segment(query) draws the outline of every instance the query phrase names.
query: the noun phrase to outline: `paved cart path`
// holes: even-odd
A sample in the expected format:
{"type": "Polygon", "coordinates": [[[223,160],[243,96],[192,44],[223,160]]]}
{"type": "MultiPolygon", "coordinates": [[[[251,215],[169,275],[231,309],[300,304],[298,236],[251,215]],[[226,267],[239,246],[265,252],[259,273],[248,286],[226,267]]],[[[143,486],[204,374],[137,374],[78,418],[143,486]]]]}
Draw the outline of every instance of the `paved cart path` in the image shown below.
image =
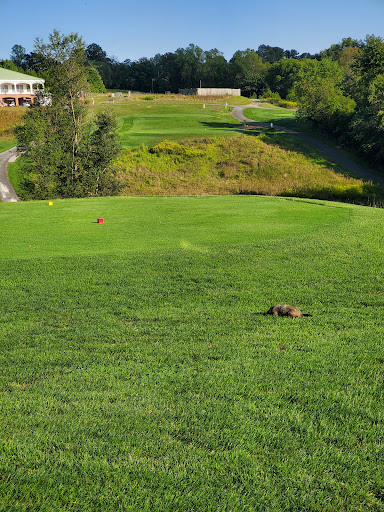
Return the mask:
{"type": "Polygon", "coordinates": [[[243,122],[256,127],[259,126],[272,128],[281,131],[294,134],[301,139],[306,141],[325,154],[327,158],[359,177],[380,183],[384,183],[384,177],[376,174],[362,167],[347,157],[339,151],[321,142],[315,138],[300,132],[294,131],[278,125],[264,122],[255,121],[245,117],[243,114],[243,109],[254,108],[264,108],[256,103],[244,106],[236,106],[233,108],[232,115],[237,119],[243,122]]]}
{"type": "Polygon", "coordinates": [[[17,156],[16,147],[14,147],[0,154],[0,200],[3,202],[15,202],[20,201],[9,181],[7,173],[7,166],[8,162],[15,161],[17,156]]]}

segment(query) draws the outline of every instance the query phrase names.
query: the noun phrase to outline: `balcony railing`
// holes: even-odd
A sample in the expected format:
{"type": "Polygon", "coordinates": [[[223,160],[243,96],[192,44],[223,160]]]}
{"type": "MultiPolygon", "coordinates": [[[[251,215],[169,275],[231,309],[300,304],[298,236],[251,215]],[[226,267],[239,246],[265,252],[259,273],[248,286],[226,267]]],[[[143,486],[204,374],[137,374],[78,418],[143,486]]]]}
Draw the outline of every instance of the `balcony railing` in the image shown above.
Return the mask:
{"type": "Polygon", "coordinates": [[[28,95],[35,94],[37,89],[33,89],[32,94],[30,88],[19,88],[13,89],[15,88],[10,88],[0,87],[0,94],[5,95],[3,94],[12,95],[16,95],[14,94],[23,95],[28,95]]]}

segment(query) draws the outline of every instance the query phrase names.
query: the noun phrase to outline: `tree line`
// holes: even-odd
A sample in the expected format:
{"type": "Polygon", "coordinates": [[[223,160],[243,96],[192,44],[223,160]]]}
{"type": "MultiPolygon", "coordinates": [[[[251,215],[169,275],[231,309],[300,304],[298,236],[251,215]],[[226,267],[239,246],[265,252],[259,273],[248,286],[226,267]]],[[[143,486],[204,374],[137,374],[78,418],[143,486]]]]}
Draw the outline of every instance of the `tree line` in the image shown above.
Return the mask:
{"type": "MultiPolygon", "coordinates": [[[[241,88],[245,94],[259,94],[268,87],[268,80],[267,73],[272,64],[284,59],[293,59],[298,60],[319,58],[319,56],[306,53],[300,54],[295,50],[285,50],[279,47],[274,47],[262,44],[256,49],[237,50],[228,62],[218,49],[213,49],[206,51],[193,44],[162,55],[158,54],[151,58],[144,57],[134,61],[127,59],[119,63],[115,58],[107,56],[106,52],[97,43],[91,43],[85,49],[85,54],[87,70],[94,93],[99,88],[130,90],[145,92],[163,93],[168,92],[177,93],[180,88],[209,87],[222,87],[241,88]],[[96,79],[95,70],[101,78],[102,84],[96,79]]],[[[45,71],[41,56],[36,50],[28,54],[23,46],[17,44],[12,47],[10,59],[0,61],[0,66],[33,74],[39,74],[43,79],[45,71]]]]}
{"type": "Polygon", "coordinates": [[[272,64],[282,59],[293,59],[316,58],[308,53],[299,55],[296,50],[285,50],[281,48],[265,45],[261,45],[256,49],[237,50],[228,62],[222,52],[217,49],[205,50],[194,44],[163,54],[157,54],[151,58],[143,57],[134,61],[127,59],[121,62],[107,56],[106,52],[94,42],[88,46],[86,52],[87,60],[97,68],[107,88],[159,93],[177,93],[179,89],[202,87],[216,88],[220,87],[239,88],[246,94],[260,94],[267,86],[266,76],[269,68],[272,64]]]}
{"type": "MultiPolygon", "coordinates": [[[[347,38],[314,55],[261,44],[257,49],[237,50],[228,62],[218,49],[206,51],[193,44],[164,54],[158,54],[151,58],[144,57],[135,61],[127,60],[120,62],[110,56],[96,43],[82,46],[84,67],[90,89],[94,91],[109,89],[134,90],[153,93],[178,92],[179,88],[206,87],[225,87],[240,88],[244,96],[261,96],[288,99],[298,104],[298,115],[310,120],[318,130],[337,138],[340,143],[357,148],[373,162],[381,167],[384,163],[384,146],[383,142],[384,120],[384,39],[373,35],[369,35],[363,40],[347,38]]],[[[9,61],[2,62],[43,77],[48,73],[47,62],[36,49],[28,55],[20,45],[14,45],[9,61]]]]}
{"type": "Polygon", "coordinates": [[[384,39],[370,34],[363,42],[345,38],[341,43],[333,45],[324,52],[322,60],[304,61],[294,74],[290,94],[298,104],[298,115],[310,120],[318,130],[326,133],[337,139],[340,143],[357,149],[379,168],[383,168],[384,160],[384,39]]]}

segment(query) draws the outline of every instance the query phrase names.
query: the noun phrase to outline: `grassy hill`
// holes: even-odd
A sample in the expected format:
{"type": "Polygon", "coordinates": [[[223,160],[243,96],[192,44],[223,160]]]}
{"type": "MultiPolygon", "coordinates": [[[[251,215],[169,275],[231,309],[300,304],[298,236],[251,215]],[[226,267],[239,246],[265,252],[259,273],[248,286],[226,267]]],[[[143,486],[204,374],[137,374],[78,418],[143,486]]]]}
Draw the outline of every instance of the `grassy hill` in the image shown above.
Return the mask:
{"type": "Polygon", "coordinates": [[[384,187],[350,177],[342,168],[328,161],[303,143],[298,143],[293,136],[266,131],[240,131],[235,136],[219,137],[191,138],[178,142],[164,141],[150,148],[143,146],[137,150],[126,150],[117,161],[120,171],[120,179],[124,187],[121,194],[130,195],[152,195],[253,194],[303,197],[345,201],[369,205],[384,205],[384,187]]]}
{"type": "MultiPolygon", "coordinates": [[[[363,182],[350,176],[346,170],[329,161],[309,144],[293,135],[263,128],[248,130],[232,116],[223,98],[203,103],[201,98],[190,101],[165,101],[150,95],[151,101],[124,101],[111,106],[119,119],[120,126],[119,131],[124,151],[117,163],[121,170],[120,177],[124,185],[123,194],[132,195],[171,195],[234,194],[240,193],[305,197],[356,202],[360,204],[381,205],[384,200],[384,187],[363,182]]],[[[270,121],[302,131],[309,132],[308,123],[296,121],[294,111],[285,109],[257,109],[251,108],[244,111],[246,116],[262,121],[270,121]]],[[[250,101],[245,98],[233,99],[240,103],[250,101]]]]}
{"type": "Polygon", "coordinates": [[[321,201],[245,196],[217,197],[149,197],[72,200],[0,204],[2,231],[0,262],[2,280],[0,329],[2,366],[1,464],[0,505],[6,511],[71,510],[135,511],[244,510],[384,510],[384,486],[382,466],[384,327],[381,313],[383,305],[383,210],[321,201]],[[275,303],[292,303],[314,316],[295,320],[262,315],[275,303]]]}
{"type": "MultiPolygon", "coordinates": [[[[370,184],[349,176],[345,170],[328,161],[308,144],[293,135],[263,128],[256,130],[245,130],[242,123],[233,118],[225,103],[234,104],[249,103],[247,98],[200,98],[159,95],[136,95],[130,98],[122,97],[112,101],[105,94],[96,98],[95,109],[105,108],[106,101],[119,119],[119,135],[124,150],[118,161],[123,195],[193,195],[216,194],[254,194],[292,196],[346,201],[362,204],[381,206],[384,201],[384,186],[370,184]]],[[[308,130],[308,126],[295,120],[293,111],[285,109],[246,109],[245,115],[258,119],[288,125],[301,130],[308,130]]],[[[9,166],[9,178],[20,198],[27,199],[31,198],[23,188],[20,161],[9,166]]]]}
{"type": "Polygon", "coordinates": [[[23,115],[25,111],[22,107],[18,108],[0,108],[0,152],[6,151],[12,147],[16,144],[16,140],[13,132],[14,128],[20,124],[23,115]]]}

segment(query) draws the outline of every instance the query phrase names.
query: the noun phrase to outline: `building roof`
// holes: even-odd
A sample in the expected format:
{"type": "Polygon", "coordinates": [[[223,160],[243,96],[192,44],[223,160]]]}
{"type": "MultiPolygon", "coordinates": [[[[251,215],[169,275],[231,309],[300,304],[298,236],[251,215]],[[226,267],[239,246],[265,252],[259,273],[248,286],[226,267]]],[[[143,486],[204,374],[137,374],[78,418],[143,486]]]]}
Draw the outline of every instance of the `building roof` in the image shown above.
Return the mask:
{"type": "Polygon", "coordinates": [[[42,83],[46,82],[43,79],[26,74],[13,71],[8,69],[2,68],[0,66],[0,80],[3,81],[5,80],[10,81],[19,81],[38,82],[42,83]]]}

